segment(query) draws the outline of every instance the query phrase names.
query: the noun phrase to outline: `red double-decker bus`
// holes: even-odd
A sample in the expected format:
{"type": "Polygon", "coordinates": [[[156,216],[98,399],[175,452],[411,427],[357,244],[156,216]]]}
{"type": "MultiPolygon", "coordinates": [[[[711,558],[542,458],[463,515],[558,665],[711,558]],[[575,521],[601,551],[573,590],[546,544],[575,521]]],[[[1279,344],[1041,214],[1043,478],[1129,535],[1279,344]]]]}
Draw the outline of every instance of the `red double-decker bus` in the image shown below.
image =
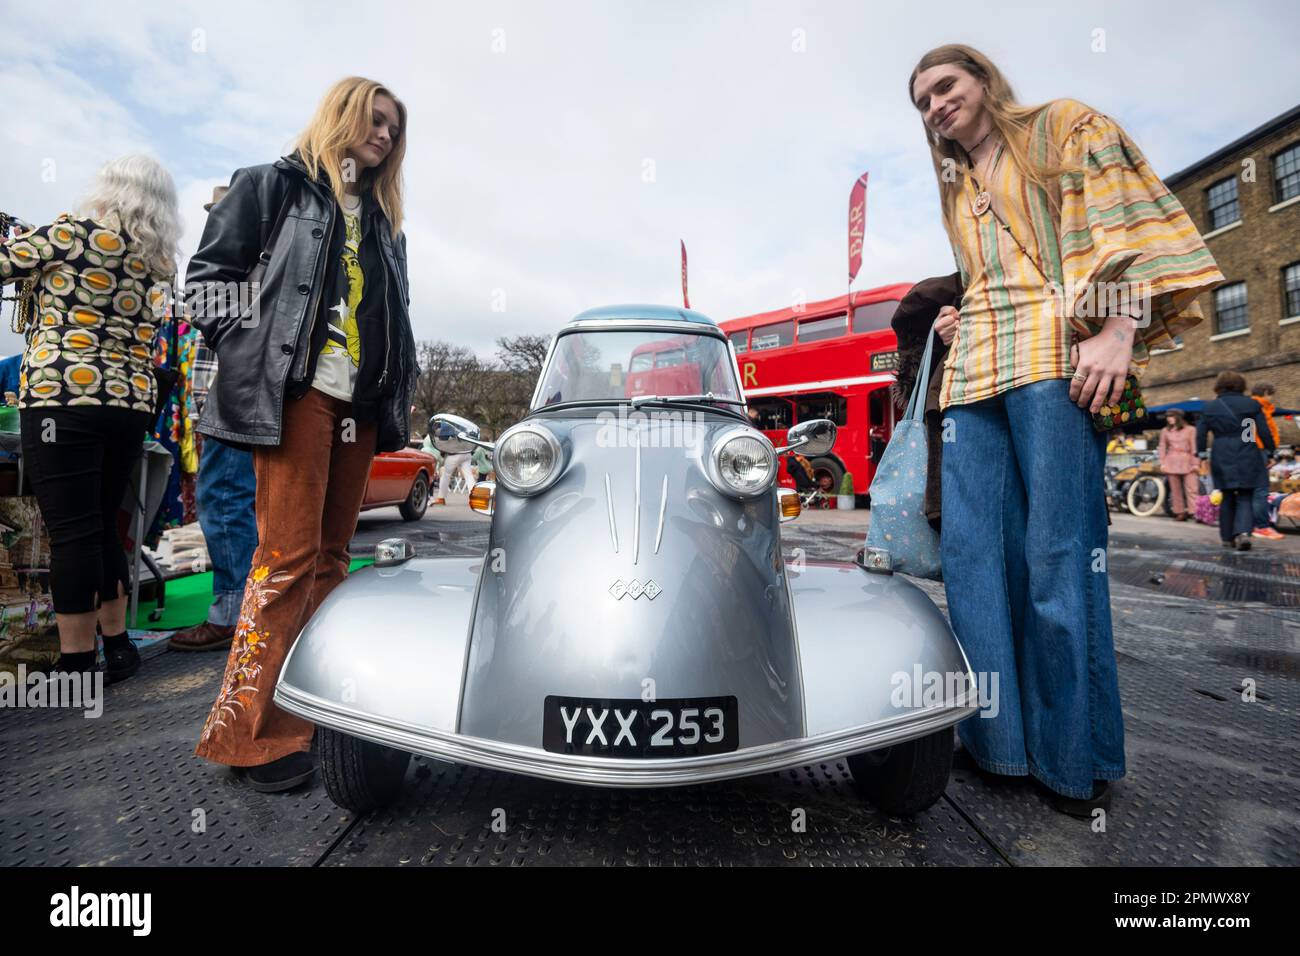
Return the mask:
{"type": "MultiPolygon", "coordinates": [[[[746,399],[758,415],[758,427],[777,445],[783,445],[788,428],[806,419],[829,418],[839,427],[833,451],[811,461],[821,485],[830,494],[837,494],[843,473],[851,472],[855,494],[866,494],[897,417],[888,390],[898,363],[897,342],[889,323],[898,304],[912,286],[905,283],[864,290],[813,303],[720,322],[735,347],[746,399]]],[[[785,471],[782,459],[781,483],[794,484],[785,471]]]]}

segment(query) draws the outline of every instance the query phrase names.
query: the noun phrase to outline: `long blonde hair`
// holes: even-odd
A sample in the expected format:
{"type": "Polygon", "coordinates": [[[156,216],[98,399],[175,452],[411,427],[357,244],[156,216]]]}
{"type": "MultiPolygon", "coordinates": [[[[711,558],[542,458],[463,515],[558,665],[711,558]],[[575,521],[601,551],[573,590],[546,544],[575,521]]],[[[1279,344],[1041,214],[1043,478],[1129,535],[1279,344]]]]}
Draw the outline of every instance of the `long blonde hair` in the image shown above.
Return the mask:
{"type": "MultiPolygon", "coordinates": [[[[936,47],[923,55],[912,72],[908,84],[909,101],[915,106],[913,95],[915,81],[920,73],[935,66],[953,64],[974,77],[985,89],[983,105],[989,112],[994,128],[999,132],[1018,171],[1029,181],[1044,190],[1054,211],[1059,214],[1060,204],[1059,176],[1076,171],[1063,164],[1055,143],[1048,143],[1049,154],[1040,162],[1029,155],[1030,129],[1034,120],[1049,104],[1026,106],[1017,102],[1010,84],[998,68],[983,54],[971,47],[959,43],[936,47]]],[[[938,184],[945,228],[954,243],[953,212],[961,186],[961,176],[952,176],[946,183],[944,174],[945,166],[965,175],[970,173],[969,156],[957,141],[948,139],[930,129],[921,119],[930,150],[938,184]]]]}
{"type": "Polygon", "coordinates": [[[127,239],[138,244],[147,269],[155,278],[170,279],[176,271],[179,242],[182,232],[176,187],[172,176],[157,160],[143,154],[132,154],[108,161],[99,170],[96,178],[77,204],[79,211],[126,235],[127,239]]]}
{"type": "Polygon", "coordinates": [[[368,137],[372,122],[374,98],[379,94],[388,95],[396,105],[399,115],[399,129],[388,155],[379,166],[364,171],[359,179],[362,185],[369,188],[390,222],[394,238],[400,232],[403,218],[403,189],[401,169],[405,151],[407,115],[405,106],[388,88],[373,80],[357,76],[350,76],[334,84],[321,100],[311,121],[294,146],[311,176],[318,179],[323,170],[338,201],[344,203],[344,164],[348,149],[368,137]]]}

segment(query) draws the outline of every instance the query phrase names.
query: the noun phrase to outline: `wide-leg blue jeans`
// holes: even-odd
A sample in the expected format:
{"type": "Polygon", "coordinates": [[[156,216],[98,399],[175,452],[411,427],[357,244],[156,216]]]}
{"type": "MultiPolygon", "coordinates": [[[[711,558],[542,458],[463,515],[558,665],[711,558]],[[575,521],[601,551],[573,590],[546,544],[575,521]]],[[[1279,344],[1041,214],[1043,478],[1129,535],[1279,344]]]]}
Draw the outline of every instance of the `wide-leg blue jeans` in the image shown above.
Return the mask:
{"type": "Polygon", "coordinates": [[[1104,435],[1093,430],[1089,414],[1069,400],[1067,379],[1030,383],[984,401],[946,409],[942,468],[942,564],[950,615],[957,636],[983,686],[999,688],[996,714],[991,706],[958,726],[959,737],[975,761],[987,771],[1012,775],[1030,774],[1055,791],[1068,796],[1088,797],[1095,779],[1114,780],[1125,775],[1123,728],[1111,624],[1107,568],[1107,518],[1103,487],[1104,435]]]}

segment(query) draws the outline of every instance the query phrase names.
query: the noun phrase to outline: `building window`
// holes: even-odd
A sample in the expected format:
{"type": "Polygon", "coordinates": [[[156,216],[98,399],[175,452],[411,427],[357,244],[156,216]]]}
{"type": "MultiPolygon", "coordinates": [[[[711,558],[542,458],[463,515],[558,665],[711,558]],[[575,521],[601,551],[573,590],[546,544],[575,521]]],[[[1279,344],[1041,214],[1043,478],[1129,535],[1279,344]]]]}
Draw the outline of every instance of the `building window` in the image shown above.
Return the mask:
{"type": "Polygon", "coordinates": [[[1236,178],[1233,176],[1214,184],[1208,188],[1206,196],[1210,232],[1241,220],[1236,178]]]}
{"type": "Polygon", "coordinates": [[[1273,161],[1274,165],[1274,176],[1276,187],[1277,201],[1281,202],[1292,198],[1300,194],[1300,143],[1297,143],[1275,156],[1273,161]]]}
{"type": "Polygon", "coordinates": [[[1295,317],[1300,316],[1300,262],[1286,266],[1283,271],[1284,317],[1295,317]]]}
{"type": "Polygon", "coordinates": [[[1216,332],[1220,334],[1249,328],[1247,309],[1247,287],[1244,281],[1218,288],[1214,292],[1216,323],[1216,332]]]}

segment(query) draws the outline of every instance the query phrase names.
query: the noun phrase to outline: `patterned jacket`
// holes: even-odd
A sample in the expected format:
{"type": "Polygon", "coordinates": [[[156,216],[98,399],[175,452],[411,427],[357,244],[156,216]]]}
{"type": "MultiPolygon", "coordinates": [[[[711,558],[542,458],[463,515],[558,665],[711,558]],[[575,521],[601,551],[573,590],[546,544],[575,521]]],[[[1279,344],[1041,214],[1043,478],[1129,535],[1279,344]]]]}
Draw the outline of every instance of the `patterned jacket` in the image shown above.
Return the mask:
{"type": "Polygon", "coordinates": [[[108,406],[152,412],[156,390],[152,369],[154,337],[164,312],[168,277],[150,276],[138,245],[118,229],[100,221],[63,214],[51,224],[0,242],[0,282],[9,283],[35,278],[32,319],[25,331],[26,344],[19,381],[19,407],[108,406]]]}

